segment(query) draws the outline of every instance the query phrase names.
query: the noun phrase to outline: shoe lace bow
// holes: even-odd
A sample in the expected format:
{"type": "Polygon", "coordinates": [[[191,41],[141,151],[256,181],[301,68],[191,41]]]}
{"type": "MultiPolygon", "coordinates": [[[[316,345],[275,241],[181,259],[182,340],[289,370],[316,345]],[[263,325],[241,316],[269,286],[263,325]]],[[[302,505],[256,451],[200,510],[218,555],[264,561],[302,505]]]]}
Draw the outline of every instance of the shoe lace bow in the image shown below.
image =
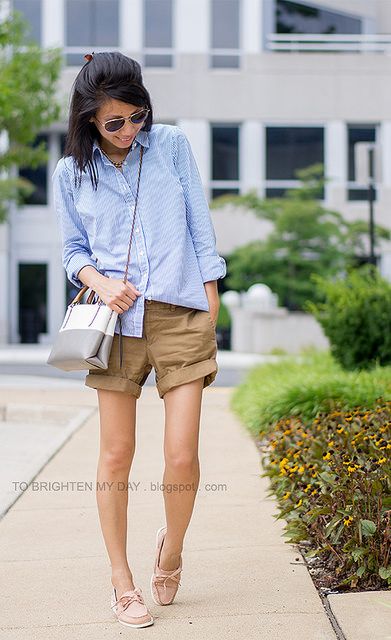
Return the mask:
{"type": "Polygon", "coordinates": [[[135,592],[131,595],[123,595],[113,604],[111,608],[114,608],[117,604],[121,603],[123,610],[126,610],[130,605],[131,604],[136,601],[140,603],[140,604],[144,604],[143,598],[142,597],[140,593],[136,592],[135,592]]]}
{"type": "Polygon", "coordinates": [[[166,592],[167,587],[166,582],[170,579],[174,580],[174,582],[177,582],[178,586],[181,585],[179,575],[177,575],[181,573],[181,567],[179,567],[171,572],[167,575],[159,575],[154,578],[155,582],[159,584],[159,585],[163,584],[164,589],[166,592]]]}

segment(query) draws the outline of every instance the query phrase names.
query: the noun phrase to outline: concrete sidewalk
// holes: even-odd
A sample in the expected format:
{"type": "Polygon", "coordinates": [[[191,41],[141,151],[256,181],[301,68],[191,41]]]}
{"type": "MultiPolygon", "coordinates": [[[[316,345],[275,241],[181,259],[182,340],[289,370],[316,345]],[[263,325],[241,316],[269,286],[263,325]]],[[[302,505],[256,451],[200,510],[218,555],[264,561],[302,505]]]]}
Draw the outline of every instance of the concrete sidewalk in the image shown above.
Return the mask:
{"type": "MultiPolygon", "coordinates": [[[[153,566],[156,529],[164,523],[163,495],[158,486],[162,479],[164,406],[153,387],[145,387],[138,403],[137,422],[137,449],[130,480],[128,542],[129,560],[137,585],[141,586],[156,623],[141,632],[152,638],[168,633],[173,638],[266,638],[270,640],[335,640],[336,636],[301,557],[282,537],[282,523],[272,518],[277,509],[274,501],[266,497],[267,480],[260,478],[259,454],[251,438],[228,409],[231,388],[207,388],[204,393],[200,440],[201,478],[199,494],[184,544],[182,584],[173,605],[166,607],[155,606],[149,591],[149,582],[153,566]]],[[[1,637],[9,640],[26,639],[53,640],[66,639],[101,640],[140,632],[122,626],[113,618],[110,609],[110,567],[99,525],[94,488],[99,441],[99,421],[95,389],[48,388],[39,392],[30,388],[0,388],[0,402],[46,403],[66,407],[96,407],[96,411],[71,436],[35,478],[36,488],[25,491],[0,522],[1,622],[1,637]],[[43,486],[43,482],[64,483],[60,492],[55,484],[43,486]]]]}
{"type": "MultiPolygon", "coordinates": [[[[137,450],[130,478],[134,488],[129,495],[129,523],[128,540],[129,560],[137,585],[141,586],[155,619],[155,624],[142,632],[153,638],[169,632],[173,638],[265,637],[269,640],[335,640],[335,635],[306,568],[298,555],[281,537],[282,523],[273,519],[276,504],[265,496],[267,481],[260,478],[259,455],[251,439],[228,409],[230,388],[211,388],[204,391],[200,438],[201,472],[200,490],[184,546],[182,584],[174,604],[167,608],[155,605],[148,590],[153,564],[156,529],[164,523],[163,495],[158,486],[163,474],[163,442],[164,406],[155,389],[143,388],[137,411],[137,450]]],[[[97,409],[62,447],[35,478],[36,490],[27,489],[0,522],[0,569],[2,586],[2,637],[11,640],[30,638],[49,639],[103,639],[138,633],[118,624],[110,612],[110,567],[100,530],[94,490],[87,483],[94,485],[99,441],[99,419],[97,409]],[[43,489],[42,482],[64,482],[62,491],[43,489]]],[[[49,403],[64,406],[96,406],[96,392],[92,389],[49,389],[43,395],[32,389],[4,389],[0,390],[1,402],[49,403]]]]}

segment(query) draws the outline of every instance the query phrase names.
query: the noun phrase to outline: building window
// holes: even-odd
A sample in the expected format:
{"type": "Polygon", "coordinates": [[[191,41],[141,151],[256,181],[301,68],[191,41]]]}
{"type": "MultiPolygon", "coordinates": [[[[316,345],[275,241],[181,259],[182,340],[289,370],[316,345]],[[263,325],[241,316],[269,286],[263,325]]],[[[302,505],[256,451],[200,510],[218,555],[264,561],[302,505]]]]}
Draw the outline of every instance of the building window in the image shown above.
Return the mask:
{"type": "Polygon", "coordinates": [[[367,185],[361,185],[357,183],[356,178],[355,153],[355,143],[362,142],[376,143],[376,125],[372,124],[357,124],[353,125],[348,125],[348,200],[353,201],[368,200],[368,190],[367,185]]]}
{"type": "Polygon", "coordinates": [[[240,31],[240,5],[239,0],[212,0],[211,5],[211,49],[210,66],[214,68],[238,68],[240,65],[240,39],[239,35],[240,31]]]}
{"type": "MultiPolygon", "coordinates": [[[[34,169],[30,167],[23,168],[23,164],[19,166],[19,176],[25,178],[33,183],[35,190],[27,197],[26,197],[23,203],[25,205],[47,205],[47,162],[34,169]]],[[[34,141],[32,146],[36,146],[43,140],[46,144],[46,150],[48,147],[48,135],[44,134],[39,134],[34,141]]]]}
{"type": "Polygon", "coordinates": [[[299,183],[296,174],[297,170],[309,167],[314,164],[324,163],[324,127],[266,127],[266,197],[279,197],[284,195],[286,189],[297,187],[299,183]]]}
{"type": "Polygon", "coordinates": [[[81,66],[85,63],[84,56],[86,52],[95,47],[118,47],[119,43],[119,0],[66,0],[65,28],[66,36],[66,64],[81,66]]]}
{"type": "Polygon", "coordinates": [[[19,263],[18,283],[19,299],[19,334],[21,343],[38,343],[40,333],[47,333],[47,277],[48,267],[47,263],[37,264],[19,263]]]}
{"type": "Polygon", "coordinates": [[[39,44],[41,43],[41,31],[42,9],[42,5],[41,0],[13,0],[13,10],[20,11],[23,15],[24,19],[28,21],[30,27],[28,35],[30,37],[39,44]]]}
{"type": "Polygon", "coordinates": [[[311,3],[296,2],[292,2],[288,0],[276,0],[275,21],[275,33],[288,34],[294,33],[299,34],[360,34],[362,31],[362,22],[360,19],[338,11],[324,9],[311,3]]]}
{"type": "Polygon", "coordinates": [[[173,63],[173,57],[172,53],[173,43],[173,13],[172,0],[144,0],[144,66],[149,67],[171,67],[173,63]]]}
{"type": "Polygon", "coordinates": [[[227,124],[211,124],[212,171],[211,194],[213,198],[228,193],[239,193],[239,125],[235,124],[231,125],[227,124]]]}

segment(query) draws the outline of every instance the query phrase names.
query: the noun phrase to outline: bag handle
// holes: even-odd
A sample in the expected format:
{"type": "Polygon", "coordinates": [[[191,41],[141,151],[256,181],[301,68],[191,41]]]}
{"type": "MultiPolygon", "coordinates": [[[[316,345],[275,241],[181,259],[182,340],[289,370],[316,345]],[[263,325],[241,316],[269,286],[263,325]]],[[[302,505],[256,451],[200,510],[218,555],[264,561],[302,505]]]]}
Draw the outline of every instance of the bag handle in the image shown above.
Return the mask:
{"type": "MultiPolygon", "coordinates": [[[[127,281],[128,268],[129,262],[131,245],[136,214],[136,210],[138,201],[139,188],[143,155],[144,147],[140,144],[140,157],[138,177],[137,188],[134,211],[133,219],[129,242],[127,260],[126,267],[123,279],[123,282],[126,283],[127,281]]],[[[81,300],[86,291],[90,288],[88,285],[84,285],[77,294],[71,302],[70,305],[78,304],[81,300]]],[[[91,292],[87,299],[86,303],[91,304],[96,292],[91,288],[91,292]]],[[[98,296],[98,300],[100,299],[98,296]]]]}

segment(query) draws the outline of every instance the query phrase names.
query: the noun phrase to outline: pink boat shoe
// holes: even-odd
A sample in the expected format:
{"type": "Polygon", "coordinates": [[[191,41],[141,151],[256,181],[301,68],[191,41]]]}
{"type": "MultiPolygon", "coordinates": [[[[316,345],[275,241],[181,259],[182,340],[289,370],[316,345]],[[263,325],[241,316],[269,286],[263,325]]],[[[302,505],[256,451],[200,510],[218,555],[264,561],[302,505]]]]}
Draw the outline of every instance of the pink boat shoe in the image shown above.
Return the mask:
{"type": "Polygon", "coordinates": [[[152,625],[154,620],[144,601],[141,589],[137,587],[133,590],[126,590],[118,600],[116,590],[113,586],[113,590],[111,600],[111,608],[114,615],[121,624],[129,627],[140,628],[152,625]]]}
{"type": "Polygon", "coordinates": [[[172,604],[180,584],[180,578],[182,567],[182,557],[180,557],[180,563],[177,569],[171,571],[163,570],[159,566],[160,557],[165,535],[168,527],[164,526],[157,531],[156,540],[156,549],[154,571],[151,578],[151,594],[155,603],[159,605],[167,605],[172,604]]]}

